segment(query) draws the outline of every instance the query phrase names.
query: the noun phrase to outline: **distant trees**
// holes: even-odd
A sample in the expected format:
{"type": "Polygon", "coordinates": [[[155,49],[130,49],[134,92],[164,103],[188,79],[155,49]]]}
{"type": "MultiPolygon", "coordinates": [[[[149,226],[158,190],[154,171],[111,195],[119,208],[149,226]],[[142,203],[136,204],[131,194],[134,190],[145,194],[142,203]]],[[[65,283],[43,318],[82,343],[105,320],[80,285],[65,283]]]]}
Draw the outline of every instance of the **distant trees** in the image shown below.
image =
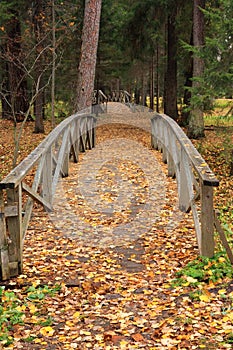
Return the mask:
{"type": "Polygon", "coordinates": [[[10,0],[12,1],[1,1],[0,6],[0,66],[1,64],[0,76],[1,80],[0,89],[2,118],[13,118],[17,121],[22,121],[27,114],[27,110],[30,105],[30,112],[35,121],[35,132],[44,132],[43,122],[45,105],[50,101],[51,76],[52,72],[53,60],[56,59],[57,63],[54,69],[59,69],[63,74],[58,74],[56,90],[56,94],[63,100],[67,100],[67,95],[71,99],[74,94],[74,88],[77,78],[72,70],[76,69],[78,58],[77,56],[80,49],[80,38],[82,17],[81,12],[82,4],[81,0],[69,1],[63,2],[59,0],[55,0],[54,5],[57,16],[57,22],[53,25],[52,18],[52,4],[50,0],[39,0],[35,2],[30,2],[10,0]],[[56,46],[54,49],[52,36],[53,28],[57,34],[56,46]],[[66,83],[59,84],[59,80],[63,82],[65,77],[66,83]],[[63,73],[68,70],[69,76],[63,73]],[[56,49],[56,55],[53,53],[56,49]]]}
{"type": "Polygon", "coordinates": [[[1,9],[5,11],[2,15],[5,18],[2,18],[1,37],[1,69],[2,73],[1,78],[1,90],[2,112],[2,117],[6,118],[14,116],[17,121],[22,120],[24,113],[28,110],[27,82],[24,70],[22,64],[24,60],[24,55],[22,35],[21,24],[19,19],[20,15],[20,11],[18,6],[12,7],[3,2],[1,9]]]}
{"type": "Polygon", "coordinates": [[[191,108],[188,123],[188,133],[189,137],[194,138],[199,138],[204,136],[204,127],[203,106],[200,102],[199,95],[201,92],[201,80],[204,73],[204,60],[202,56],[202,52],[204,47],[205,41],[205,33],[204,35],[205,25],[204,12],[206,0],[194,0],[193,13],[193,41],[194,49],[193,54],[193,74],[192,89],[191,108]]]}
{"type": "Polygon", "coordinates": [[[203,111],[209,101],[216,96],[232,96],[232,48],[233,4],[231,0],[195,0],[191,1],[179,0],[105,0],[102,5],[100,0],[40,0],[36,1],[11,0],[0,2],[0,86],[2,117],[7,118],[14,116],[18,121],[25,117],[33,99],[34,109],[29,109],[35,121],[35,132],[43,132],[43,123],[44,107],[55,100],[65,101],[68,114],[75,109],[85,108],[91,104],[94,76],[95,87],[102,88],[106,94],[112,90],[123,88],[133,93],[137,103],[150,104],[150,108],[159,110],[162,100],[165,113],[179,121],[182,107],[182,121],[188,126],[190,137],[201,137],[204,131],[203,111]],[[51,99],[51,76],[56,68],[57,74],[53,76],[53,94],[51,99]],[[100,33],[97,60],[96,55],[100,21],[100,33]]]}

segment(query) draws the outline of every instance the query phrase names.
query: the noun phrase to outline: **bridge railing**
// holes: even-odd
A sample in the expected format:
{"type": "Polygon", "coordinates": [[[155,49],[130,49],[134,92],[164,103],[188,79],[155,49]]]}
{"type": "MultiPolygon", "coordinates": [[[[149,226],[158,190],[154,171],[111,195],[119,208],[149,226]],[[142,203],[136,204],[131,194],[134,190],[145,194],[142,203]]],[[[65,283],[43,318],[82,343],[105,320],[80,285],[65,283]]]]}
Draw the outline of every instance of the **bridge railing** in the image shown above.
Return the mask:
{"type": "Polygon", "coordinates": [[[107,109],[108,97],[104,94],[102,90],[95,90],[93,91],[92,106],[92,112],[96,114],[101,113],[106,113],[107,111],[107,109]]]}
{"type": "Polygon", "coordinates": [[[131,95],[125,90],[113,90],[112,89],[111,94],[108,95],[108,100],[112,102],[118,102],[123,103],[127,105],[130,105],[131,101],[131,95]]]}
{"type": "Polygon", "coordinates": [[[48,210],[52,210],[53,200],[57,185],[60,177],[68,176],[70,159],[78,163],[79,152],[83,152],[87,149],[91,149],[95,144],[95,129],[96,119],[91,115],[86,115],[76,114],[66,119],[55,128],[31,153],[0,182],[0,269],[1,279],[5,280],[22,273],[22,254],[24,237],[29,224],[34,202],[41,204],[48,210]]]}
{"type": "Polygon", "coordinates": [[[214,253],[214,235],[215,217],[213,199],[213,188],[219,185],[219,181],[209,167],[190,140],[173,119],[165,115],[156,114],[151,120],[152,128],[152,147],[161,151],[163,160],[168,165],[168,176],[176,177],[179,200],[179,207],[181,211],[186,212],[192,210],[198,245],[200,254],[208,257],[212,257],[214,253]],[[199,205],[197,205],[197,200],[200,200],[199,205]]]}

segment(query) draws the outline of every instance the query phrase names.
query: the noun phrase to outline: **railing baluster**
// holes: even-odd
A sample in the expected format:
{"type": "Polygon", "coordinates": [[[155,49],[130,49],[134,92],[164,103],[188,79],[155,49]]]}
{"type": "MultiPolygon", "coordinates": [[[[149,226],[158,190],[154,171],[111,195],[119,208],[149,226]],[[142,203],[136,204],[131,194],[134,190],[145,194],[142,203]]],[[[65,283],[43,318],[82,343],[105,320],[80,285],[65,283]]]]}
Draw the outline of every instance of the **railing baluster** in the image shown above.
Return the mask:
{"type": "Polygon", "coordinates": [[[10,278],[9,258],[8,247],[8,242],[6,228],[5,212],[4,203],[3,191],[1,189],[0,192],[0,256],[1,270],[1,274],[2,280],[5,280],[10,278]]]}
{"type": "Polygon", "coordinates": [[[165,115],[156,114],[152,119],[152,147],[157,148],[163,152],[163,161],[168,163],[168,176],[176,176],[179,198],[179,206],[182,211],[186,212],[192,209],[193,216],[200,254],[210,257],[214,255],[214,220],[213,197],[213,186],[218,186],[219,182],[183,131],[172,119],[165,115]],[[194,201],[199,197],[199,192],[201,195],[201,213],[199,218],[196,206],[194,201]],[[199,181],[196,181],[195,174],[199,176],[199,181]]]}
{"type": "Polygon", "coordinates": [[[22,247],[23,243],[22,228],[22,188],[20,183],[15,189],[7,189],[7,205],[4,210],[8,209],[7,219],[7,223],[9,238],[9,262],[10,272],[11,276],[16,276],[22,272],[22,247]]]}
{"type": "Polygon", "coordinates": [[[25,234],[28,227],[32,211],[34,201],[36,201],[51,211],[52,198],[55,193],[59,176],[68,176],[70,152],[73,151],[74,161],[78,161],[78,155],[80,144],[85,152],[85,142],[91,149],[95,144],[95,135],[96,117],[77,114],[68,118],[61,123],[41,142],[39,146],[32,151],[7,177],[0,182],[0,274],[3,281],[22,272],[22,251],[25,234]],[[31,187],[24,180],[25,178],[33,168],[36,170],[33,183],[31,187]],[[29,196],[24,209],[24,215],[22,215],[22,190],[29,196]],[[6,188],[6,203],[5,205],[3,192],[6,188]]]}

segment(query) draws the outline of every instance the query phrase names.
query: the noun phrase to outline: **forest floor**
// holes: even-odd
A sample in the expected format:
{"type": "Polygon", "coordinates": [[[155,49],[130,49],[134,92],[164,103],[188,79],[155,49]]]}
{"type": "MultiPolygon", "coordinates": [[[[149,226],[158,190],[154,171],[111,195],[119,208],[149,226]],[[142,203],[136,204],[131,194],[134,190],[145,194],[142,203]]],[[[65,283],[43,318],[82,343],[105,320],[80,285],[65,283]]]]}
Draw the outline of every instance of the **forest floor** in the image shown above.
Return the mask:
{"type": "MultiPolygon", "coordinates": [[[[79,163],[71,165],[70,176],[59,183],[53,213],[47,214],[39,206],[35,206],[24,244],[24,256],[23,274],[2,285],[1,296],[3,302],[0,306],[0,349],[51,349],[130,349],[231,349],[233,345],[233,286],[232,269],[217,239],[216,254],[213,260],[199,258],[193,222],[191,213],[183,214],[179,212],[175,180],[169,178],[159,152],[151,149],[147,125],[150,115],[141,111],[131,114],[129,110],[112,105],[108,116],[102,120],[97,129],[97,147],[81,155],[79,163]]],[[[231,233],[232,228],[233,190],[233,179],[230,175],[230,154],[233,142],[231,127],[208,126],[205,138],[194,143],[221,182],[215,193],[215,206],[220,212],[226,230],[231,233]]],[[[11,166],[13,147],[11,122],[0,120],[0,172],[1,178],[8,173],[11,166]]],[[[20,151],[21,160],[45,137],[33,134],[33,123],[29,122],[25,128],[20,151]]],[[[47,134],[51,126],[46,123],[47,134]]]]}

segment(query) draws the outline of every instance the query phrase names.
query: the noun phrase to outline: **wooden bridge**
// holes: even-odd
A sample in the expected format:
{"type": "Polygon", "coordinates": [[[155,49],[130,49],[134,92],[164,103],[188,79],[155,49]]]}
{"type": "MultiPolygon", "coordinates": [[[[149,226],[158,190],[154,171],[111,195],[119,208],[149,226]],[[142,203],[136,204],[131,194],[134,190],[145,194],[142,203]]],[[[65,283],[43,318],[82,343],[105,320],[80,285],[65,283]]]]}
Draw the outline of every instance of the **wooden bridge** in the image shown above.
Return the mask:
{"type": "MultiPolygon", "coordinates": [[[[95,147],[96,126],[101,118],[105,118],[104,114],[100,118],[91,113],[81,114],[77,113],[66,119],[53,130],[35,150],[14,169],[0,184],[0,253],[1,279],[5,280],[22,273],[23,244],[32,213],[34,201],[38,203],[49,211],[53,211],[53,202],[60,176],[66,178],[69,174],[69,166],[72,161],[76,163],[79,161],[79,153],[95,147]]],[[[182,130],[169,116],[149,112],[149,117],[151,125],[151,139],[152,147],[163,153],[163,161],[167,163],[168,175],[176,178],[179,198],[179,207],[181,211],[186,212],[192,210],[198,245],[200,254],[209,257],[214,255],[214,234],[216,227],[232,262],[233,257],[214,210],[213,197],[213,189],[220,184],[206,163],[182,130]]],[[[123,101],[126,105],[131,106],[126,96],[123,101]]],[[[107,108],[107,102],[103,101],[106,105],[105,113],[107,108]]]]}

